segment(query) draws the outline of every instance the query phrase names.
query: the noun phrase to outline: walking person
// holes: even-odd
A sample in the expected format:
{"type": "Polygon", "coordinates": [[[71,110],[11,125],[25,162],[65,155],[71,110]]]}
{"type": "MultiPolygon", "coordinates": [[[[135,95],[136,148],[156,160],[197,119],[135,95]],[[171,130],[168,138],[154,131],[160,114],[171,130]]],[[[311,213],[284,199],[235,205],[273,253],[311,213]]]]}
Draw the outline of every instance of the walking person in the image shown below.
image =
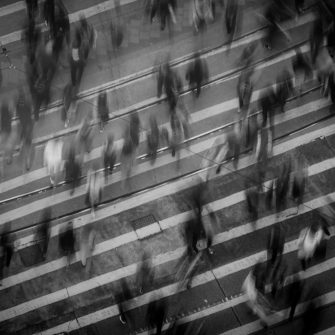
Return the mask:
{"type": "Polygon", "coordinates": [[[10,237],[11,224],[10,222],[6,222],[0,238],[0,285],[2,285],[3,273],[4,267],[9,268],[14,251],[13,242],[11,236],[10,237]]]}
{"type": "Polygon", "coordinates": [[[109,118],[109,108],[108,97],[106,92],[103,92],[99,94],[97,99],[96,110],[97,118],[99,121],[99,128],[100,132],[102,132],[104,128],[104,127],[107,122],[109,118]]]}
{"type": "Polygon", "coordinates": [[[65,256],[67,256],[67,267],[69,266],[71,262],[71,258],[75,251],[75,243],[76,241],[73,229],[73,225],[72,221],[69,221],[67,225],[62,228],[59,235],[59,248],[61,253],[65,256]]]}
{"type": "Polygon", "coordinates": [[[292,321],[294,317],[295,311],[298,304],[301,300],[302,298],[304,287],[304,283],[298,271],[297,273],[292,276],[292,278],[291,282],[288,287],[287,298],[290,308],[289,317],[289,321],[292,321]]]}
{"type": "Polygon", "coordinates": [[[320,245],[324,234],[321,226],[317,222],[313,222],[308,228],[303,229],[300,233],[298,241],[298,257],[301,262],[302,269],[305,270],[313,257],[317,249],[320,245]]]}
{"type": "Polygon", "coordinates": [[[148,152],[150,159],[151,164],[155,164],[154,163],[156,159],[158,147],[159,147],[160,133],[157,122],[156,118],[152,115],[150,117],[150,129],[147,134],[148,152]]]}
{"type": "Polygon", "coordinates": [[[195,95],[197,99],[200,95],[201,91],[201,87],[208,79],[208,67],[206,62],[202,57],[201,59],[199,52],[195,53],[193,62],[191,62],[187,69],[185,78],[188,82],[189,83],[189,87],[195,94],[195,95]]]}
{"type": "Polygon", "coordinates": [[[91,209],[91,213],[93,218],[95,218],[95,210],[101,201],[102,197],[102,194],[103,186],[101,173],[99,172],[97,168],[89,169],[89,170],[87,174],[86,195],[86,205],[89,205],[91,209]]]}
{"type": "Polygon", "coordinates": [[[63,141],[59,138],[55,138],[57,139],[52,139],[47,142],[44,152],[44,166],[46,166],[48,173],[50,177],[50,181],[52,186],[56,186],[57,185],[58,177],[59,173],[62,171],[63,159],[63,141]]]}
{"type": "Polygon", "coordinates": [[[284,70],[277,78],[277,84],[275,93],[277,102],[280,108],[280,110],[283,114],[285,111],[285,106],[288,98],[290,97],[293,90],[293,81],[292,81],[290,73],[286,70],[284,70]]]}
{"type": "Polygon", "coordinates": [[[67,155],[66,154],[65,165],[65,178],[67,182],[71,183],[71,187],[70,194],[73,195],[76,187],[79,185],[81,172],[81,161],[78,156],[76,151],[76,147],[76,146],[74,142],[70,144],[67,155]]]}
{"type": "Polygon", "coordinates": [[[5,168],[5,164],[11,164],[12,160],[12,151],[14,142],[13,138],[12,127],[12,117],[8,102],[4,99],[1,106],[0,113],[0,139],[1,147],[0,147],[3,151],[2,165],[0,168],[0,176],[4,175],[5,168]]]}
{"type": "Polygon", "coordinates": [[[127,128],[124,135],[124,140],[121,152],[121,165],[122,183],[124,187],[129,181],[129,179],[131,175],[133,167],[136,157],[136,148],[134,144],[130,135],[129,129],[127,126],[127,128]]]}
{"type": "Polygon", "coordinates": [[[38,229],[36,235],[37,240],[39,240],[42,253],[43,260],[47,259],[46,258],[48,247],[50,237],[50,233],[51,213],[51,207],[48,207],[44,209],[42,217],[42,222],[38,227],[38,229]]]}
{"type": "Polygon", "coordinates": [[[105,183],[109,182],[108,181],[108,175],[112,173],[115,165],[117,153],[116,154],[116,149],[114,143],[114,138],[112,134],[108,134],[104,143],[103,148],[103,159],[104,169],[105,183]]]}
{"type": "Polygon", "coordinates": [[[64,123],[64,127],[67,128],[72,120],[73,122],[76,115],[77,106],[76,95],[76,90],[71,81],[64,87],[63,96],[63,105],[61,118],[64,123]]]}
{"type": "Polygon", "coordinates": [[[166,302],[165,302],[163,297],[156,296],[153,300],[149,303],[147,311],[147,321],[150,328],[154,328],[155,330],[155,334],[157,335],[161,335],[164,321],[165,317],[166,319],[167,311],[167,307],[166,302]]]}
{"type": "Polygon", "coordinates": [[[80,34],[81,33],[77,30],[75,33],[74,39],[72,43],[71,50],[70,59],[71,81],[73,86],[77,88],[79,87],[84,69],[85,63],[85,61],[82,48],[82,40],[80,34]]]}
{"type": "Polygon", "coordinates": [[[93,226],[92,225],[88,225],[83,228],[81,232],[80,241],[80,258],[82,266],[87,268],[86,269],[87,273],[91,273],[90,272],[92,261],[92,254],[94,250],[96,242],[96,232],[93,226]]]}

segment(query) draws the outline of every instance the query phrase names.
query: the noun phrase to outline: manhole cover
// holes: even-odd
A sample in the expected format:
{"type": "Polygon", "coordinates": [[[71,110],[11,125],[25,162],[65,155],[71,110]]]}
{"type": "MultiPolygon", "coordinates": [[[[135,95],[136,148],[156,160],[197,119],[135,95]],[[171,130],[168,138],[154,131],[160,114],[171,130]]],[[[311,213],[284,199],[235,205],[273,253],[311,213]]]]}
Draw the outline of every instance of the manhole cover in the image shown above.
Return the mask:
{"type": "Polygon", "coordinates": [[[159,223],[154,216],[154,215],[150,214],[150,215],[145,216],[132,221],[131,220],[131,224],[139,239],[143,239],[155,234],[161,232],[161,228],[159,224],[159,223]]]}

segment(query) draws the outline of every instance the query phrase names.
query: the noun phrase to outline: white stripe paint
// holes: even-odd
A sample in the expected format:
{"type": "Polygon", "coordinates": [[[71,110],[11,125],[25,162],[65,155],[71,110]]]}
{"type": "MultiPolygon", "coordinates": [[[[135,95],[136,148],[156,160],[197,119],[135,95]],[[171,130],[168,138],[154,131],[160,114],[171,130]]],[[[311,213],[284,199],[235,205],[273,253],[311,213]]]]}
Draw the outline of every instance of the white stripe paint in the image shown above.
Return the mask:
{"type": "MultiPolygon", "coordinates": [[[[107,11],[115,8],[114,1],[108,0],[98,4],[81,10],[73,13],[69,13],[69,17],[70,23],[74,23],[79,21],[80,17],[83,14],[87,19],[93,16],[107,11]]],[[[15,42],[20,41],[22,36],[23,30],[18,30],[20,31],[15,31],[6,35],[0,36],[1,43],[4,45],[15,42]]],[[[4,9],[4,14],[1,13],[0,17],[2,16],[11,14],[19,10],[22,10],[26,8],[25,4],[23,2],[19,2],[16,4],[10,5],[0,8],[0,13],[4,9]]],[[[121,5],[128,5],[139,0],[120,0],[121,5]]],[[[42,24],[39,26],[44,27],[42,24]]]]}
{"type": "MultiPolygon", "coordinates": [[[[237,328],[232,329],[221,334],[222,335],[233,335],[250,334],[260,330],[264,329],[259,320],[249,323],[237,328]]],[[[318,307],[326,306],[331,304],[335,302],[335,291],[331,291],[318,297],[314,300],[317,302],[318,307]]],[[[289,313],[291,308],[289,308],[282,310],[269,317],[269,325],[272,326],[283,321],[288,318],[289,313]]],[[[302,315],[308,306],[308,302],[303,302],[298,304],[295,312],[295,316],[302,315]]],[[[331,333],[331,330],[335,329],[335,327],[333,327],[321,332],[316,333],[316,335],[324,335],[329,334],[333,335],[335,333],[331,333]]],[[[332,268],[334,267],[332,264],[332,268]]]]}
{"type": "MultiPolygon", "coordinates": [[[[115,305],[102,309],[68,322],[62,324],[55,327],[39,333],[41,335],[46,335],[53,334],[64,331],[72,331],[104,320],[118,315],[119,311],[115,305]]],[[[168,297],[180,292],[180,283],[175,283],[150,292],[130,300],[125,303],[125,310],[131,310],[146,305],[151,300],[161,296],[168,297]]],[[[266,259],[266,250],[263,251],[226,265],[220,267],[213,270],[213,274],[218,273],[217,279],[223,278],[223,277],[249,268],[256,264],[258,261],[266,259]]],[[[195,276],[191,286],[194,287],[206,284],[214,279],[212,272],[209,271],[202,274],[195,276]]],[[[290,253],[296,251],[298,239],[285,243],[284,254],[290,253]]],[[[243,302],[247,300],[245,296],[238,296],[240,297],[228,301],[223,309],[228,308],[243,302]]],[[[329,261],[329,268],[333,268],[335,265],[335,257],[329,261]]],[[[318,270],[318,268],[313,269],[315,274],[318,270]]]]}
{"type": "MultiPolygon", "coordinates": [[[[106,285],[112,282],[135,274],[139,264],[134,263],[129,265],[68,287],[67,290],[62,289],[51,294],[43,296],[21,304],[0,312],[0,322],[12,318],[16,315],[20,315],[55,302],[63,300],[66,298],[65,294],[67,293],[71,296],[77,295],[96,288],[103,285],[106,285]]],[[[256,260],[266,256],[265,250],[243,259],[233,262],[215,269],[212,272],[216,278],[221,278],[231,273],[242,270],[241,265],[249,264],[251,259],[256,260]]],[[[221,233],[215,236],[213,243],[215,245],[223,243],[231,239],[236,238],[255,231],[252,227],[252,224],[248,223],[240,227],[235,228],[227,232],[221,233]]],[[[168,263],[179,259],[185,251],[185,247],[179,247],[178,249],[158,255],[153,258],[153,265],[156,266],[168,263]]],[[[335,193],[333,193],[307,202],[299,213],[299,215],[310,211],[318,207],[327,205],[335,200],[335,193]]],[[[292,218],[292,208],[284,211],[278,215],[273,215],[260,219],[256,228],[257,230],[265,228],[284,220],[289,214],[292,218]]],[[[292,252],[291,248],[296,247],[295,242],[289,242],[287,244],[288,252],[292,252]]],[[[224,199],[220,200],[228,208],[231,204],[224,199]]],[[[32,273],[39,272],[37,269],[32,269],[32,273]]],[[[62,258],[63,264],[66,258],[62,258]]],[[[213,209],[216,210],[215,205],[213,205],[213,209]]],[[[54,272],[57,269],[52,268],[54,272]]],[[[4,282],[5,288],[7,283],[4,282]]]]}
{"type": "MultiPolygon", "coordinates": [[[[242,292],[241,294],[216,305],[205,309],[182,318],[178,320],[178,324],[183,324],[192,322],[209,316],[227,309],[238,305],[247,301],[247,297],[242,292]]],[[[301,277],[307,280],[307,279],[321,274],[324,272],[331,270],[335,268],[335,258],[331,258],[326,261],[308,268],[305,272],[300,272],[301,277]]],[[[286,278],[284,285],[285,286],[292,282],[295,278],[291,275],[286,278]]],[[[241,327],[230,330],[235,333],[239,328],[240,332],[239,334],[249,334],[253,331],[251,330],[245,333],[242,331],[241,327]]],[[[300,314],[303,310],[302,305],[296,309],[296,315],[300,314]]],[[[163,327],[163,331],[167,330],[172,324],[167,322],[163,327]]],[[[141,333],[136,333],[139,335],[146,335],[151,334],[151,331],[145,331],[141,333]]],[[[271,287],[267,284],[266,291],[270,292],[271,287]]],[[[279,312],[279,314],[285,314],[288,310],[279,312]]],[[[256,325],[259,321],[254,321],[256,325]]],[[[329,298],[325,301],[329,302],[329,298]]]]}
{"type": "MultiPolygon", "coordinates": [[[[277,214],[273,214],[258,220],[256,227],[253,223],[249,223],[233,228],[226,232],[220,233],[214,236],[213,243],[218,244],[223,243],[232,239],[251,233],[256,230],[263,229],[276,223],[284,221],[287,217],[291,218],[328,205],[335,201],[335,192],[311,200],[306,202],[301,207],[298,214],[296,207],[289,208],[277,214]]],[[[65,256],[61,258],[8,277],[3,279],[3,285],[0,289],[5,289],[32,279],[39,277],[67,266],[67,260],[65,256]]],[[[115,238],[104,241],[96,245],[93,256],[96,256],[114,249],[131,242],[137,241],[138,237],[134,231],[120,235],[115,238]]],[[[244,190],[232,195],[212,202],[208,204],[211,209],[216,212],[240,202],[244,201],[244,190]]],[[[167,218],[160,221],[160,227],[164,230],[175,227],[187,221],[192,211],[187,211],[167,218]]],[[[321,162],[309,167],[308,171],[309,177],[332,168],[335,166],[335,158],[321,162]]],[[[173,261],[179,258],[185,249],[181,248],[174,252],[156,256],[154,263],[159,266],[163,262],[173,261]]],[[[133,273],[134,268],[131,266],[124,270],[122,276],[116,275],[117,280],[133,273]]],[[[155,232],[155,225],[148,225],[146,234],[149,236],[155,232]]],[[[80,253],[76,252],[70,264],[80,261],[80,253]]],[[[112,272],[107,275],[114,278],[114,274],[112,272]]]]}
{"type": "MultiPolygon", "coordinates": [[[[37,180],[47,176],[46,169],[40,168],[7,181],[0,183],[0,192],[5,192],[20,186],[37,180]]],[[[295,51],[289,51],[269,61],[256,66],[254,70],[260,70],[291,58],[295,55],[295,51]]],[[[159,100],[156,98],[151,98],[126,108],[113,112],[113,115],[121,116],[126,114],[133,110],[141,108],[151,103],[155,103],[159,100]]],[[[71,127],[52,134],[43,136],[39,138],[33,139],[33,143],[38,143],[45,142],[52,138],[66,135],[70,132],[78,130],[80,125],[71,127]]],[[[238,107],[238,99],[235,98],[221,104],[224,112],[238,107]]],[[[193,122],[198,122],[206,117],[203,116],[212,114],[200,114],[207,109],[192,114],[193,122]],[[199,116],[197,120],[197,115],[199,116]]],[[[102,148],[100,145],[100,147],[93,149],[89,158],[90,161],[100,156],[102,148]]],[[[247,37],[245,40],[237,41],[234,46],[235,47],[251,43],[254,37],[247,37]]],[[[233,76],[230,76],[214,83],[216,85],[225,81],[238,78],[239,72],[233,76]]],[[[210,78],[210,80],[216,80],[231,73],[232,70],[219,74],[210,78]]],[[[261,92],[265,89],[253,92],[253,96],[251,102],[257,101],[261,92]]],[[[212,56],[224,51],[226,47],[223,47],[208,54],[206,57],[212,56]]],[[[92,89],[92,91],[101,90],[104,86],[106,87],[113,83],[113,81],[99,86],[92,89]]],[[[300,48],[303,53],[308,52],[310,48],[308,44],[306,44],[300,48]]],[[[109,92],[118,89],[123,86],[130,85],[127,82],[126,84],[109,89],[106,91],[109,92]]],[[[48,110],[47,114],[58,111],[61,107],[55,107],[48,110]]],[[[130,77],[134,77],[131,75],[114,81],[114,83],[119,83],[130,77]]],[[[141,141],[145,141],[145,132],[141,132],[140,137],[141,141]]],[[[121,147],[123,141],[122,139],[115,142],[117,146],[121,147]]],[[[96,93],[89,98],[94,100],[98,94],[96,93]]],[[[136,81],[146,79],[142,77],[133,81],[132,84],[136,81]]],[[[216,111],[218,112],[212,115],[216,115],[220,113],[220,109],[216,111]]],[[[134,75],[135,79],[140,73],[138,73],[134,75]]],[[[83,92],[83,94],[87,94],[90,90],[83,92]]],[[[207,108],[211,110],[216,106],[207,108]]],[[[92,124],[96,124],[95,120],[92,124]]],[[[60,101],[55,102],[60,104],[60,101]]],[[[192,60],[186,62],[186,64],[191,61],[192,60]]],[[[148,71],[146,70],[140,72],[144,72],[148,71]]]]}
{"type": "MultiPolygon", "coordinates": [[[[148,77],[155,76],[155,73],[148,76],[142,76],[155,69],[152,67],[124,77],[105,83],[93,88],[86,90],[79,94],[79,98],[84,98],[78,101],[85,101],[85,96],[90,95],[90,99],[95,99],[98,95],[97,91],[105,89],[107,93],[129,85],[129,80],[132,80],[131,85],[139,81],[147,79],[148,77]]],[[[232,43],[231,47],[223,46],[204,55],[205,58],[211,57],[229,50],[249,44],[265,36],[264,32],[256,32],[256,33],[241,39],[232,43]]],[[[131,110],[141,108],[149,104],[157,102],[158,98],[151,98],[145,100],[142,102],[115,112],[109,117],[122,115],[131,111],[131,110]]],[[[56,136],[62,136],[72,131],[78,130],[80,126],[75,126],[60,131],[56,133],[38,138],[33,140],[33,143],[39,143],[42,141],[46,141],[56,136]]],[[[192,61],[192,54],[188,54],[176,59],[175,62],[179,63],[176,67],[184,66],[192,61]]],[[[309,13],[301,18],[297,26],[313,21],[314,17],[312,13],[309,13]]],[[[287,59],[291,57],[283,54],[269,62],[269,66],[276,63],[287,59]]],[[[216,80],[216,79],[229,74],[235,70],[231,70],[210,78],[210,80],[216,80]]],[[[59,111],[60,107],[51,107],[44,113],[49,114],[59,111]]],[[[301,47],[301,51],[305,52],[309,51],[309,45],[307,43],[301,47]]],[[[264,64],[260,64],[255,69],[260,69],[264,68],[264,64]]],[[[57,100],[52,104],[62,104],[61,100],[57,100]]],[[[287,53],[293,56],[295,52],[291,51],[287,53]]],[[[228,80],[226,79],[222,79],[219,83],[228,80]]],[[[235,78],[239,75],[235,75],[229,79],[235,78]]]]}
{"type": "MultiPolygon", "coordinates": [[[[16,240],[15,245],[16,248],[19,249],[23,248],[32,243],[35,239],[35,234],[31,234],[23,238],[16,240]]],[[[81,217],[82,218],[75,219],[75,227],[80,227],[90,222],[91,218],[91,214],[88,214],[81,217]],[[76,224],[80,222],[79,226],[76,224]]],[[[251,156],[248,156],[241,159],[240,164],[240,169],[244,168],[253,164],[253,160],[251,156]]],[[[103,212],[99,211],[99,219],[107,218],[106,217],[114,214],[109,212],[108,208],[103,209],[103,212]]],[[[187,186],[182,181],[178,181],[176,187],[171,188],[171,193],[177,191],[179,187],[187,186]],[[178,184],[181,182],[184,186],[178,184]]],[[[57,235],[60,227],[57,226],[52,229],[51,234],[52,238],[57,235]]],[[[151,199],[155,199],[158,195],[153,189],[154,194],[153,194],[151,199]]],[[[301,112],[299,107],[298,113],[308,110],[303,108],[301,112]]],[[[64,228],[64,222],[61,227],[64,228]]],[[[163,230],[164,228],[164,223],[160,223],[163,224],[163,230]]],[[[189,179],[185,179],[186,181],[189,179]]],[[[132,237],[134,236],[136,235],[132,235],[132,237]]],[[[191,181],[192,183],[192,176],[191,181]]]]}
{"type": "Polygon", "coordinates": [[[315,334],[318,335],[334,335],[335,333],[335,326],[324,330],[317,333],[315,334]]]}
{"type": "MultiPolygon", "coordinates": [[[[40,200],[34,201],[17,209],[8,211],[0,215],[0,225],[4,225],[5,222],[14,221],[22,217],[39,211],[49,206],[50,202],[54,205],[61,204],[71,199],[68,191],[64,191],[49,197],[44,198],[40,200]]],[[[287,151],[321,136],[329,136],[335,132],[335,124],[333,124],[300,136],[291,140],[289,140],[277,146],[275,146],[273,152],[274,156],[287,151]]],[[[219,135],[215,137],[192,145],[186,150],[182,150],[181,155],[181,160],[190,157],[195,154],[199,154],[212,146],[213,141],[222,135],[219,135]]],[[[175,162],[175,159],[168,153],[158,158],[154,166],[149,162],[145,162],[140,165],[142,171],[150,171],[171,163],[175,162]]],[[[151,197],[152,192],[148,192],[140,195],[141,200],[134,204],[133,199],[137,199],[137,197],[130,199],[125,202],[116,203],[113,207],[118,210],[132,208],[128,206],[137,206],[146,202],[147,201],[156,197],[151,197]],[[133,201],[133,205],[129,204],[133,201]]],[[[77,197],[85,194],[86,185],[82,185],[77,188],[75,195],[77,197]]],[[[121,171],[119,171],[114,174],[113,181],[114,183],[121,180],[121,171]]],[[[179,182],[163,186],[163,188],[172,188],[175,192],[175,186],[179,182]]],[[[158,196],[162,196],[161,192],[161,187],[152,191],[158,193],[158,196]]],[[[138,174],[139,172],[135,169],[134,173],[138,174]]],[[[97,218],[100,218],[99,212],[97,218]]]]}

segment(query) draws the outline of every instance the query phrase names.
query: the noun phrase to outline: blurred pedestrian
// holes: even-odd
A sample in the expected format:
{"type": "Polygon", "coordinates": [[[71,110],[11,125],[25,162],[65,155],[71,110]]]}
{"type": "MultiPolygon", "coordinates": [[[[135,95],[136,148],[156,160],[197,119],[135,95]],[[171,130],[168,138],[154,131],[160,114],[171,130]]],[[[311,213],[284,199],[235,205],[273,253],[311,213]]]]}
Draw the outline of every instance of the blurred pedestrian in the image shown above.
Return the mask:
{"type": "Polygon", "coordinates": [[[12,126],[12,117],[10,109],[7,101],[4,98],[0,110],[0,138],[1,148],[3,152],[2,165],[0,169],[0,175],[4,175],[5,164],[11,164],[12,160],[13,139],[12,126]]]}
{"type": "Polygon", "coordinates": [[[278,172],[278,176],[276,180],[276,186],[275,190],[276,200],[276,208],[277,212],[280,212],[284,207],[285,209],[290,183],[290,176],[292,168],[290,159],[287,159],[280,167],[278,172]]]}
{"type": "Polygon", "coordinates": [[[238,7],[238,0],[227,0],[226,4],[225,19],[225,26],[229,37],[228,38],[229,44],[233,41],[237,25],[238,7]]]}
{"type": "Polygon", "coordinates": [[[76,150],[76,146],[74,142],[72,143],[70,143],[70,144],[67,155],[66,154],[65,165],[65,177],[67,182],[71,183],[71,187],[70,194],[73,195],[75,188],[79,185],[81,173],[81,161],[77,154],[76,150]]]}
{"type": "Polygon", "coordinates": [[[267,251],[268,249],[268,260],[269,258],[271,264],[274,265],[278,259],[282,258],[282,254],[284,249],[285,240],[285,236],[282,227],[278,224],[276,224],[271,230],[268,240],[267,251]]]}
{"type": "Polygon", "coordinates": [[[67,10],[62,1],[63,0],[57,0],[55,8],[55,12],[54,33],[54,46],[53,50],[56,61],[57,60],[63,48],[64,40],[66,41],[67,45],[69,45],[70,41],[70,26],[69,15],[67,10]]]}
{"type": "Polygon", "coordinates": [[[71,258],[75,251],[75,237],[73,229],[73,225],[72,221],[69,221],[66,226],[63,227],[60,232],[59,237],[59,244],[60,252],[65,256],[66,256],[68,261],[67,266],[69,266],[71,262],[71,258]]]}
{"type": "Polygon", "coordinates": [[[160,29],[161,31],[165,30],[166,24],[168,27],[170,39],[172,36],[172,23],[177,24],[175,10],[176,12],[176,0],[159,0],[159,7],[160,25],[160,29]]]}
{"type": "Polygon", "coordinates": [[[224,156],[221,158],[221,162],[218,158],[216,161],[219,164],[216,171],[217,174],[220,173],[223,159],[226,159],[232,157],[233,161],[233,165],[236,170],[238,166],[241,142],[241,134],[240,132],[238,123],[235,123],[233,129],[234,130],[228,131],[226,139],[227,143],[227,148],[228,150],[225,157],[224,156]]]}
{"type": "Polygon", "coordinates": [[[111,40],[114,50],[116,50],[120,48],[122,44],[124,37],[124,29],[125,31],[124,25],[122,20],[122,16],[120,2],[119,0],[118,0],[114,2],[115,4],[115,14],[112,18],[110,25],[111,40]]]}
{"type": "Polygon", "coordinates": [[[106,91],[103,92],[98,95],[96,106],[97,116],[97,117],[99,121],[99,127],[100,132],[102,132],[106,123],[108,122],[109,116],[109,106],[108,97],[106,91]]]}
{"type": "Polygon", "coordinates": [[[48,173],[50,177],[50,181],[52,186],[56,186],[57,184],[59,174],[62,170],[63,160],[63,142],[60,138],[56,138],[48,141],[45,148],[44,153],[44,166],[46,166],[48,173]]]}
{"type": "Polygon", "coordinates": [[[195,31],[197,32],[201,31],[202,32],[205,30],[208,23],[213,21],[214,19],[213,13],[212,0],[194,0],[193,9],[193,23],[195,31]]]}
{"type": "Polygon", "coordinates": [[[169,107],[170,114],[174,113],[176,109],[178,99],[181,91],[182,85],[181,81],[178,75],[171,67],[171,66],[167,60],[165,63],[160,65],[158,70],[157,91],[157,97],[160,98],[164,90],[166,94],[169,107]]]}
{"type": "Polygon", "coordinates": [[[282,113],[284,113],[285,109],[284,109],[288,98],[291,96],[293,89],[293,82],[290,74],[287,70],[283,70],[277,78],[276,93],[275,91],[276,97],[276,99],[282,113]]]}
{"type": "Polygon", "coordinates": [[[47,259],[46,258],[48,247],[50,236],[51,213],[51,207],[46,207],[43,211],[42,218],[42,222],[38,227],[37,234],[37,239],[38,241],[39,239],[41,248],[43,260],[47,259]]]}
{"type": "Polygon", "coordinates": [[[38,10],[38,0],[25,0],[26,4],[28,16],[29,22],[34,22],[36,15],[36,14],[38,10]]]}
{"type": "Polygon", "coordinates": [[[177,160],[177,166],[179,169],[180,165],[181,150],[180,146],[182,142],[184,139],[183,127],[179,114],[175,113],[173,113],[170,118],[171,132],[170,141],[170,145],[172,157],[176,156],[177,160]]]}
{"type": "Polygon", "coordinates": [[[317,308],[321,305],[322,307],[322,301],[319,297],[317,304],[316,298],[320,295],[319,292],[318,286],[321,283],[314,283],[314,286],[311,287],[306,295],[306,299],[305,308],[302,318],[302,324],[303,326],[299,335],[311,335],[316,334],[317,328],[318,330],[322,319],[321,311],[317,308]]]}
{"type": "Polygon", "coordinates": [[[88,56],[95,43],[95,37],[96,39],[95,31],[93,27],[87,20],[83,14],[81,14],[79,22],[79,28],[81,40],[80,47],[82,50],[83,58],[86,63],[88,56]]]}
{"type": "Polygon", "coordinates": [[[147,321],[150,328],[152,328],[156,329],[155,333],[156,335],[160,335],[162,333],[162,329],[164,320],[166,317],[168,308],[165,301],[164,302],[164,297],[155,296],[153,300],[149,303],[147,311],[147,321]]]}
{"type": "Polygon", "coordinates": [[[293,57],[292,62],[292,66],[294,71],[295,79],[295,87],[299,94],[301,94],[302,90],[302,86],[304,82],[310,78],[311,78],[312,73],[312,69],[310,64],[308,60],[304,54],[298,49],[296,49],[296,55],[293,57]]]}
{"type": "Polygon", "coordinates": [[[331,57],[330,57],[328,49],[326,47],[322,47],[319,51],[316,57],[315,64],[316,69],[318,78],[322,86],[321,90],[324,96],[326,96],[327,88],[329,81],[330,76],[331,74],[334,70],[334,63],[331,57]]]}
{"type": "Polygon", "coordinates": [[[154,277],[155,275],[154,270],[150,256],[151,255],[147,252],[143,252],[142,259],[137,268],[136,275],[136,283],[140,294],[143,294],[146,290],[151,289],[154,281],[154,277]]]}
{"type": "Polygon", "coordinates": [[[264,128],[268,126],[269,124],[269,142],[272,142],[274,138],[274,120],[275,112],[276,100],[276,96],[274,90],[271,86],[268,85],[268,88],[263,92],[262,93],[260,99],[260,106],[259,106],[262,112],[262,127],[264,128]]]}
{"type": "Polygon", "coordinates": [[[55,36],[55,0],[47,0],[44,2],[43,9],[43,14],[45,21],[46,26],[49,28],[50,34],[52,38],[55,36]]]}
{"type": "Polygon", "coordinates": [[[130,137],[133,144],[136,148],[138,147],[140,139],[140,132],[141,126],[139,117],[138,113],[132,113],[130,117],[130,123],[129,127],[130,137]]]}
{"type": "Polygon", "coordinates": [[[103,186],[102,177],[100,172],[96,167],[94,168],[89,170],[87,174],[86,195],[86,205],[90,206],[91,210],[92,217],[95,218],[95,210],[101,201],[102,200],[102,196],[103,186]]]}
{"type": "Polygon", "coordinates": [[[258,183],[251,180],[247,180],[246,183],[245,198],[246,196],[247,208],[249,213],[251,217],[251,220],[256,223],[258,219],[258,214],[260,198],[260,187],[258,183]]]}
{"type": "Polygon", "coordinates": [[[157,155],[157,151],[159,147],[160,133],[157,122],[156,118],[152,115],[150,117],[150,129],[147,133],[148,153],[149,157],[150,155],[150,160],[151,164],[154,164],[157,155]]]}
{"type": "Polygon", "coordinates": [[[195,93],[196,98],[200,97],[201,87],[208,79],[208,68],[207,63],[204,58],[203,59],[197,51],[194,56],[194,59],[190,64],[187,69],[185,77],[189,84],[189,88],[195,93]]]}
{"type": "Polygon", "coordinates": [[[311,32],[310,37],[310,44],[311,56],[312,64],[315,64],[316,58],[322,45],[324,32],[323,29],[323,22],[322,18],[318,12],[317,14],[317,18],[313,23],[311,32]]]}
{"type": "Polygon", "coordinates": [[[304,11],[304,4],[305,0],[295,0],[295,7],[298,14],[302,14],[304,11]]]}
{"type": "Polygon", "coordinates": [[[119,317],[120,321],[123,325],[127,324],[130,329],[131,327],[131,321],[132,321],[129,314],[127,313],[126,312],[126,302],[130,299],[132,298],[132,294],[128,284],[125,279],[126,278],[122,278],[120,281],[119,293],[117,299],[117,304],[119,311],[119,317]]]}
{"type": "Polygon", "coordinates": [[[70,121],[73,121],[76,115],[77,106],[76,93],[76,89],[73,85],[71,81],[64,87],[63,98],[63,103],[62,114],[61,118],[64,123],[64,127],[66,128],[70,125],[70,121]]]}
{"type": "Polygon", "coordinates": [[[83,157],[86,153],[89,154],[91,150],[92,142],[92,129],[90,125],[90,121],[88,116],[86,115],[83,119],[79,128],[76,135],[76,144],[79,151],[79,155],[81,156],[81,160],[83,160],[83,157]]]}
{"type": "Polygon", "coordinates": [[[74,35],[74,39],[72,43],[71,50],[70,58],[71,80],[73,86],[75,87],[79,87],[84,69],[85,65],[85,60],[83,52],[82,43],[82,39],[79,30],[76,30],[74,35]]]}
{"type": "Polygon", "coordinates": [[[3,273],[3,271],[4,267],[9,268],[10,264],[14,251],[13,243],[12,239],[10,235],[11,227],[11,223],[7,221],[4,225],[3,231],[2,231],[0,239],[0,285],[2,285],[3,273]]]}
{"type": "Polygon", "coordinates": [[[323,231],[321,226],[317,222],[313,222],[308,228],[303,229],[300,233],[298,241],[298,258],[300,259],[303,270],[306,270],[307,266],[314,255],[321,242],[323,238],[323,231]]]}
{"type": "Polygon", "coordinates": [[[251,310],[255,314],[259,317],[263,326],[267,326],[269,321],[269,315],[272,315],[273,309],[269,301],[265,295],[266,271],[264,264],[258,262],[251,270],[243,283],[242,287],[242,291],[246,294],[247,298],[247,303],[251,310]]]}
{"type": "Polygon", "coordinates": [[[81,232],[80,241],[80,255],[81,263],[83,267],[87,267],[87,271],[89,274],[90,270],[92,261],[92,254],[94,250],[96,242],[96,232],[93,226],[92,225],[88,225],[83,228],[81,232]]]}
{"type": "Polygon", "coordinates": [[[290,308],[289,317],[289,321],[292,321],[295,313],[296,308],[299,302],[301,301],[303,293],[304,287],[304,283],[299,272],[298,272],[291,276],[292,277],[291,281],[288,286],[287,297],[286,301],[287,300],[289,304],[290,308]]]}
{"type": "Polygon", "coordinates": [[[252,94],[253,90],[253,84],[251,79],[253,72],[253,70],[243,70],[240,75],[237,87],[237,91],[239,102],[239,108],[238,112],[240,113],[240,119],[243,120],[247,117],[252,94]]]}
{"type": "Polygon", "coordinates": [[[302,204],[307,180],[307,173],[305,165],[302,159],[297,159],[296,161],[295,168],[293,174],[292,193],[292,197],[296,202],[298,206],[302,204]]]}
{"type": "Polygon", "coordinates": [[[104,143],[103,150],[103,157],[104,169],[105,183],[109,182],[108,181],[108,175],[112,173],[115,165],[117,153],[116,154],[116,149],[114,143],[114,138],[112,134],[108,134],[104,143]]]}
{"type": "Polygon", "coordinates": [[[128,182],[131,175],[133,166],[135,162],[136,156],[136,147],[132,140],[132,138],[130,135],[129,127],[127,127],[124,136],[124,140],[121,152],[121,158],[122,180],[124,186],[126,182],[128,182]]]}

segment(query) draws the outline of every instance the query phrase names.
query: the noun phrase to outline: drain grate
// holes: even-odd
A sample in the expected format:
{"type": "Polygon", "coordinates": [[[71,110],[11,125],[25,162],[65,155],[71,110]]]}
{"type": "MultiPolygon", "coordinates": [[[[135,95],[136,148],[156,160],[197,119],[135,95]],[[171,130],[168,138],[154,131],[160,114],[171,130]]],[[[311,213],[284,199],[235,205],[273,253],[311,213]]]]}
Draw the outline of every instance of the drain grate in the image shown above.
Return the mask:
{"type": "Polygon", "coordinates": [[[160,233],[162,230],[160,226],[158,221],[153,214],[151,214],[131,221],[131,224],[133,228],[139,239],[143,239],[153,235],[156,234],[160,233]]]}

